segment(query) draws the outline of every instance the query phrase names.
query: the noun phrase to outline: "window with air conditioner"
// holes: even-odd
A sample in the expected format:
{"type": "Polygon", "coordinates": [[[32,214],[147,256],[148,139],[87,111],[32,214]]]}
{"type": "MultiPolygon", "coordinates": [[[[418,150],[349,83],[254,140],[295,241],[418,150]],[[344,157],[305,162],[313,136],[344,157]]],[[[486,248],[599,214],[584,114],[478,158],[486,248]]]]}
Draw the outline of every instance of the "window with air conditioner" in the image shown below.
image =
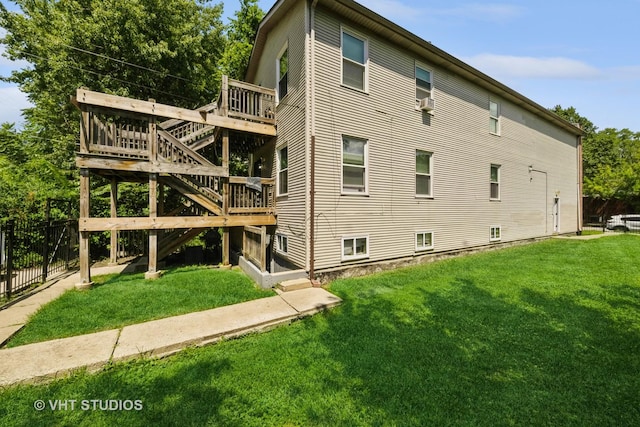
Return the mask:
{"type": "Polygon", "coordinates": [[[430,111],[434,109],[435,103],[432,94],[433,90],[432,83],[432,72],[421,65],[416,65],[415,68],[416,101],[416,109],[430,111]]]}

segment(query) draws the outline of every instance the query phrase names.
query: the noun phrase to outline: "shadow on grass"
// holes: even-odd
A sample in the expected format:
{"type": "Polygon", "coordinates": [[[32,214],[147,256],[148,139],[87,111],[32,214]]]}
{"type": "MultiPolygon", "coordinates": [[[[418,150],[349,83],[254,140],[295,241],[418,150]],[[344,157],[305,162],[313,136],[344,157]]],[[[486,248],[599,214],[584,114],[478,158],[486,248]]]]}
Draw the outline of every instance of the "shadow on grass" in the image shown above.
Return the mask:
{"type": "MultiPolygon", "coordinates": [[[[585,306],[567,297],[549,298],[546,294],[529,289],[523,290],[518,304],[497,298],[467,279],[459,279],[445,292],[413,291],[414,301],[404,307],[384,294],[372,298],[347,300],[336,315],[330,315],[327,329],[321,334],[322,343],[331,351],[331,357],[343,366],[343,375],[353,378],[346,382],[360,385],[349,394],[370,417],[366,422],[376,424],[376,420],[384,420],[383,424],[417,425],[470,424],[476,425],[543,424],[639,425],[640,419],[640,336],[638,329],[625,328],[626,322],[610,318],[604,311],[585,306]]],[[[330,424],[334,420],[310,410],[309,415],[316,424],[330,424]]],[[[609,288],[609,294],[638,294],[631,287],[609,288]]],[[[338,384],[326,377],[326,392],[330,393],[338,384]]]]}

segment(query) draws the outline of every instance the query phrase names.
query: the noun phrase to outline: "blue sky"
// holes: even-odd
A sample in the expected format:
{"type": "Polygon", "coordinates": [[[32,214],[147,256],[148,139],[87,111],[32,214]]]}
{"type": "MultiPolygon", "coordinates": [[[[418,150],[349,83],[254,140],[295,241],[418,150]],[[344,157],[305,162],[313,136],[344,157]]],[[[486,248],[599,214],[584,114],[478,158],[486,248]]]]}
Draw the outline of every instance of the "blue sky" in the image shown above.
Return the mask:
{"type": "MultiPolygon", "coordinates": [[[[559,104],[565,107],[573,106],[600,129],[610,127],[640,131],[640,50],[638,46],[640,39],[640,0],[614,0],[607,2],[588,0],[511,0],[483,2],[471,0],[359,0],[360,3],[526,96],[545,107],[552,107],[559,104]]],[[[20,109],[28,106],[26,99],[16,87],[0,83],[0,122],[20,121],[20,109]]],[[[0,60],[0,75],[8,75],[12,69],[27,65],[12,63],[2,56],[0,60]]],[[[226,16],[232,15],[240,2],[226,0],[225,5],[226,16]]],[[[274,0],[259,0],[260,7],[266,11],[274,4],[274,0]]]]}

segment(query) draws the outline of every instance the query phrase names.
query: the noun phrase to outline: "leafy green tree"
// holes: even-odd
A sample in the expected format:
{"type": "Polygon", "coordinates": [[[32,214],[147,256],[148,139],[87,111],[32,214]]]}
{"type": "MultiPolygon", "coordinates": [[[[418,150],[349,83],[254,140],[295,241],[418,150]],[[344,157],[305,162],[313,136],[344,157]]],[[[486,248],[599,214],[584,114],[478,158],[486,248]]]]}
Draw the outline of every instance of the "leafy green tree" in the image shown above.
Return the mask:
{"type": "Polygon", "coordinates": [[[235,13],[235,19],[232,18],[228,29],[228,43],[221,61],[223,73],[234,79],[243,80],[247,69],[255,38],[259,24],[263,17],[264,13],[257,4],[257,0],[240,0],[241,6],[239,10],[235,13]]]}
{"type": "Polygon", "coordinates": [[[217,65],[225,46],[224,27],[221,20],[222,4],[212,5],[202,0],[62,0],[56,1],[36,0],[15,0],[21,12],[10,12],[0,3],[0,25],[6,29],[6,34],[0,41],[6,45],[7,56],[12,60],[27,60],[32,66],[14,72],[5,80],[16,83],[35,106],[25,111],[25,119],[34,134],[41,139],[40,150],[53,163],[72,170],[79,125],[78,113],[68,100],[78,87],[86,87],[92,90],[144,99],[153,98],[160,102],[194,108],[209,102],[216,97],[220,73],[217,65]]]}

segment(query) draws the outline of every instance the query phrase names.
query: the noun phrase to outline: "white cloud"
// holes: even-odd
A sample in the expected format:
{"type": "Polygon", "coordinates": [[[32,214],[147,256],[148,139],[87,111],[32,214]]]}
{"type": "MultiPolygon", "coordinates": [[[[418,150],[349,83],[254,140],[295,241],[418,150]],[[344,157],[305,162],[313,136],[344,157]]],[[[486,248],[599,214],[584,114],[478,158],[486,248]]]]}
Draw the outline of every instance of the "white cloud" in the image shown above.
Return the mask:
{"type": "Polygon", "coordinates": [[[17,127],[21,127],[23,122],[21,114],[21,110],[32,106],[29,102],[25,94],[19,90],[19,88],[15,86],[6,86],[4,87],[0,87],[0,123],[8,122],[11,123],[16,123],[17,127]]]}
{"type": "Polygon", "coordinates": [[[536,57],[501,55],[490,54],[482,54],[471,57],[463,58],[463,60],[474,67],[491,76],[498,79],[517,78],[575,79],[594,79],[604,77],[604,73],[600,70],[584,62],[573,59],[561,57],[536,57]]]}

